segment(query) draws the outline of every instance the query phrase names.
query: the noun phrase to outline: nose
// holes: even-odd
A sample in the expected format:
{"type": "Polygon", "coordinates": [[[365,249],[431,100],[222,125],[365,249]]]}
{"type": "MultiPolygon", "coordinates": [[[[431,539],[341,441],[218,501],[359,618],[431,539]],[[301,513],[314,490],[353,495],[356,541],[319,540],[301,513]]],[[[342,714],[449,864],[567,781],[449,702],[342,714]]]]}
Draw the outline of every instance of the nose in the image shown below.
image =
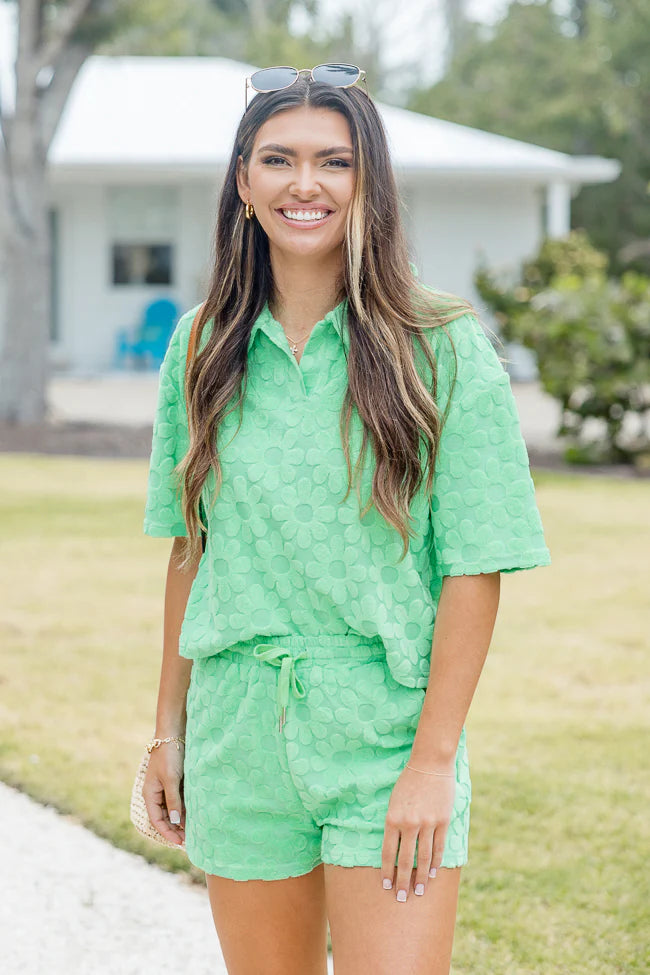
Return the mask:
{"type": "Polygon", "coordinates": [[[316,193],[320,193],[320,184],[317,177],[316,168],[307,160],[302,163],[298,163],[294,171],[294,176],[291,185],[291,191],[302,197],[308,197],[316,193]]]}

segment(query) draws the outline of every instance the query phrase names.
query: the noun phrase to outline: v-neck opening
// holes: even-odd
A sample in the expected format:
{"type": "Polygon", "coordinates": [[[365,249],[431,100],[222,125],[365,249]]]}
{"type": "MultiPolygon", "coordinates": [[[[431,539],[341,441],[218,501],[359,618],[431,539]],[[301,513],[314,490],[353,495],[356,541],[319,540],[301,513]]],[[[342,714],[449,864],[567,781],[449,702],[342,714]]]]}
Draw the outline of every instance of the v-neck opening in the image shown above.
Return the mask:
{"type": "Polygon", "coordinates": [[[303,397],[309,399],[329,384],[329,377],[322,382],[318,368],[312,370],[310,361],[307,362],[308,369],[304,368],[306,354],[312,355],[311,348],[316,340],[314,334],[316,330],[322,331],[323,326],[329,323],[336,333],[338,340],[345,345],[344,338],[346,324],[343,320],[347,310],[347,297],[313,325],[301,354],[300,361],[295,357],[291,350],[291,344],[282,324],[272,315],[267,299],[262,312],[263,318],[262,322],[272,326],[267,335],[285,354],[294,363],[290,368],[297,370],[303,397]]]}

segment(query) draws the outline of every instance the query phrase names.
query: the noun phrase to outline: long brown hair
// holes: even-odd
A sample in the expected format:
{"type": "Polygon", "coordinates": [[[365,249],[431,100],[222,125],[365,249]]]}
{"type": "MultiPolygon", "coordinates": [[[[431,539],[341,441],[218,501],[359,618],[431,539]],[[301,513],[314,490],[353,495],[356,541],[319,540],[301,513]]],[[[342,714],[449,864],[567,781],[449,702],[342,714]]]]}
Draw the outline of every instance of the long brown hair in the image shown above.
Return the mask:
{"type": "Polygon", "coordinates": [[[354,473],[356,478],[370,442],[375,458],[371,495],[360,517],[373,505],[403,538],[405,556],[411,533],[408,508],[426,473],[426,492],[432,489],[435,459],[443,420],[436,402],[437,368],[424,330],[442,326],[474,309],[471,303],[448,293],[433,290],[419,283],[410,266],[407,243],[399,212],[400,199],[391,163],[383,122],[372,100],[357,87],[339,88],[301,78],[286,90],[256,95],[240,121],[220,196],[213,248],[212,272],[207,297],[197,315],[196,349],[207,324],[211,322],[204,347],[189,362],[187,385],[190,448],[176,469],[182,478],[182,507],[189,533],[181,553],[184,565],[196,559],[201,551],[199,505],[203,488],[212,466],[217,478],[213,503],[221,485],[221,470],[216,443],[219,423],[230,412],[244,403],[247,374],[247,347],[251,329],[267,301],[275,298],[267,235],[256,219],[246,220],[236,181],[237,160],[240,153],[247,169],[258,129],[270,116],[304,105],[340,111],[349,123],[354,153],[355,185],[346,223],[339,300],[348,299],[348,383],[339,421],[348,472],[348,495],[353,484],[348,435],[354,411],[364,426],[361,446],[354,473]],[[427,379],[419,372],[414,337],[425,358],[427,379]]]}

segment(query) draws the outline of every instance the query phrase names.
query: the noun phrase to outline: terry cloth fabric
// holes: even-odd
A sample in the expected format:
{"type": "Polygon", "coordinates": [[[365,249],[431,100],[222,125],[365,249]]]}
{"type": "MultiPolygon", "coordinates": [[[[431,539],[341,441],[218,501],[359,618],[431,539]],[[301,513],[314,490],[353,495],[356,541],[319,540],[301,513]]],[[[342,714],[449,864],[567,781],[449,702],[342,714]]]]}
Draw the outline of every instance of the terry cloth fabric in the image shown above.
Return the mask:
{"type": "MultiPolygon", "coordinates": [[[[392,676],[406,687],[427,687],[435,618],[443,577],[523,570],[551,564],[509,377],[476,316],[467,313],[447,326],[457,354],[457,377],[436,461],[433,496],[418,492],[410,507],[414,535],[401,562],[402,537],[372,506],[362,520],[355,488],[343,502],[348,477],[339,430],[339,415],[347,383],[347,298],[313,327],[299,363],[292,354],[282,325],[272,316],[267,302],[252,327],[248,344],[248,384],[239,431],[239,408],[230,412],[219,428],[218,445],[224,480],[213,510],[209,507],[216,480],[212,470],[202,493],[208,518],[207,544],[191,588],[179,640],[179,655],[199,660],[256,635],[358,635],[382,638],[392,676]]],[[[162,363],[152,442],[144,524],[146,535],[171,537],[187,535],[174,468],[186,452],[189,441],[183,384],[188,338],[199,305],[180,318],[162,363]]],[[[445,409],[455,361],[448,337],[438,328],[428,331],[439,369],[439,407],[445,409]]],[[[368,451],[361,481],[362,504],[370,497],[374,456],[368,451]]],[[[350,448],[353,466],[361,445],[362,423],[354,412],[350,448]]],[[[209,322],[201,338],[201,348],[208,338],[209,322]]]]}

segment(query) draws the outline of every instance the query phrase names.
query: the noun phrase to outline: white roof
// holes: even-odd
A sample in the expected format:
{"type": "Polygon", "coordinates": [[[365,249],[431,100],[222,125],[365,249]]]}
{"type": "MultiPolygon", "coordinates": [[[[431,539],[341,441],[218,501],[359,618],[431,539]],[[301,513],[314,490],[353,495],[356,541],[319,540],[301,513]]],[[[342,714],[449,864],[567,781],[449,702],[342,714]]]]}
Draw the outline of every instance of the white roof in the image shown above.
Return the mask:
{"type": "MultiPolygon", "coordinates": [[[[213,176],[215,168],[227,165],[236,129],[243,112],[245,78],[257,68],[253,65],[218,57],[91,56],[77,76],[49,152],[53,179],[77,178],[108,168],[116,175],[118,171],[178,175],[182,173],[213,176]]],[[[619,176],[620,162],[599,157],[578,157],[376,102],[385,124],[394,165],[398,173],[437,178],[444,175],[544,182],[562,180],[577,184],[607,182],[619,176]]],[[[6,84],[3,103],[8,105],[6,84]]]]}

